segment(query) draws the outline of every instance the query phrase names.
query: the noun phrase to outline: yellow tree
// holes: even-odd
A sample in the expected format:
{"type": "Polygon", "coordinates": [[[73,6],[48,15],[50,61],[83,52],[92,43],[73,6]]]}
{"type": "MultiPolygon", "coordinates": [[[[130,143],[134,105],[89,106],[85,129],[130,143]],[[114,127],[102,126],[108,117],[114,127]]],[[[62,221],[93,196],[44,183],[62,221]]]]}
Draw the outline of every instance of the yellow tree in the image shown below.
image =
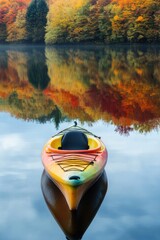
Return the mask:
{"type": "Polygon", "coordinates": [[[49,11],[47,17],[46,35],[45,38],[46,43],[65,42],[68,35],[68,29],[71,22],[74,21],[74,18],[77,12],[86,2],[85,0],[54,0],[50,5],[49,11]]]}
{"type": "Polygon", "coordinates": [[[16,19],[14,23],[8,26],[8,34],[7,41],[23,41],[27,39],[26,24],[26,9],[22,9],[24,10],[19,11],[16,17],[16,19]]]}

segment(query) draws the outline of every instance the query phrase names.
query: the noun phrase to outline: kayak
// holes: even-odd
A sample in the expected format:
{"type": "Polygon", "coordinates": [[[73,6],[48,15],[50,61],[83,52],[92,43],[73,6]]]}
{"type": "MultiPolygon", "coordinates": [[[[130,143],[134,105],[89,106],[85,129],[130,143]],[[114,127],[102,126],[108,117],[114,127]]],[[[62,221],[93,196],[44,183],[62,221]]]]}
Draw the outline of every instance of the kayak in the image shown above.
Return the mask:
{"type": "Polygon", "coordinates": [[[51,138],[45,145],[42,152],[42,162],[44,166],[46,172],[50,178],[57,186],[63,194],[66,200],[70,210],[77,209],[80,201],[85,193],[98,179],[101,175],[103,171],[106,164],[108,155],[107,150],[100,138],[96,136],[92,133],[80,127],[76,124],[58,133],[51,138]]]}

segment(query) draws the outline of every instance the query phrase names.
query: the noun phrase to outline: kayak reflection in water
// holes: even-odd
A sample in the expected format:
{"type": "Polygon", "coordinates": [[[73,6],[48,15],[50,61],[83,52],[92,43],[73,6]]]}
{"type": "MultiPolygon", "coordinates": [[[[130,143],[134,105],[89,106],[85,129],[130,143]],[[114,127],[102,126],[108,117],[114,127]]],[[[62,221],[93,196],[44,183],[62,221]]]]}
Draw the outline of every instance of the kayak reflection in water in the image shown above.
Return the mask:
{"type": "Polygon", "coordinates": [[[89,226],[96,214],[104,198],[107,191],[108,185],[107,177],[105,171],[104,171],[99,179],[89,189],[83,196],[77,209],[72,211],[70,210],[66,201],[62,193],[56,185],[50,179],[45,171],[43,171],[41,181],[41,186],[44,198],[49,209],[51,213],[63,231],[66,236],[66,239],[71,240],[81,240],[84,233],[89,226]]]}

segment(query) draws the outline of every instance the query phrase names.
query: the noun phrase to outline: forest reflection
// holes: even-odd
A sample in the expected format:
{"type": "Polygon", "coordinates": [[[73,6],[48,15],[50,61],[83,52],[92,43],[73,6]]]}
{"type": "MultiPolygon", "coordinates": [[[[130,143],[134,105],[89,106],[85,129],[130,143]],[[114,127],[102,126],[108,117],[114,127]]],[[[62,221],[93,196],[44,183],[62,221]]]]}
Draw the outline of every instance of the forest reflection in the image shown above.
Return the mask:
{"type": "Polygon", "coordinates": [[[91,47],[86,46],[80,47],[36,47],[0,47],[0,111],[5,111],[10,113],[14,116],[26,120],[36,120],[43,123],[47,121],[53,121],[58,129],[60,122],[76,119],[82,122],[86,122],[90,123],[101,120],[115,125],[115,130],[122,134],[127,134],[134,129],[140,132],[148,132],[154,129],[159,129],[160,123],[160,47],[151,45],[153,46],[137,46],[127,47],[123,46],[101,47],[91,47]]]}

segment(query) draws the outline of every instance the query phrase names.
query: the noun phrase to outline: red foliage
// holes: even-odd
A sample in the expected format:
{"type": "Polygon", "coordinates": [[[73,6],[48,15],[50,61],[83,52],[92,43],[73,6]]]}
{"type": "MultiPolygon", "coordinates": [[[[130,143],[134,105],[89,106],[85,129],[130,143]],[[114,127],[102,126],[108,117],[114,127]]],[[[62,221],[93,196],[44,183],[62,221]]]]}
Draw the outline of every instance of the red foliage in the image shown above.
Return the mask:
{"type": "Polygon", "coordinates": [[[6,23],[7,25],[13,23],[15,21],[18,11],[21,11],[27,8],[28,4],[32,1],[30,0],[19,0],[13,1],[13,0],[11,1],[7,0],[3,1],[5,0],[0,0],[0,23],[6,23]]]}

